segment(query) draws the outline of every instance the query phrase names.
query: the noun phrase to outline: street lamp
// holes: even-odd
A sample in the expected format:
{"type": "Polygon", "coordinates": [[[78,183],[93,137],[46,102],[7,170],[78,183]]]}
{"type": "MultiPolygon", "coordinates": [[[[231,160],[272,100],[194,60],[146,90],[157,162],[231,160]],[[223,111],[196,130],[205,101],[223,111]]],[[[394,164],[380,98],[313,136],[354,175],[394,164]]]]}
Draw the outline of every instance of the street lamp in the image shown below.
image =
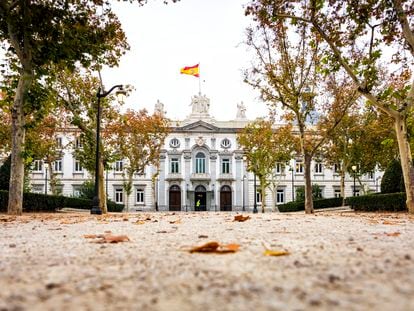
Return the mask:
{"type": "Polygon", "coordinates": [[[292,191],[292,202],[295,201],[295,197],[294,184],[294,160],[291,160],[290,165],[288,165],[285,167],[289,170],[287,171],[291,171],[292,179],[291,177],[292,191]]]}
{"type": "Polygon", "coordinates": [[[101,88],[98,88],[97,97],[97,113],[96,124],[97,122],[96,129],[96,143],[95,166],[95,183],[94,196],[92,204],[91,214],[98,214],[98,215],[102,214],[102,210],[100,209],[99,188],[99,167],[101,155],[100,154],[100,133],[101,113],[101,109],[100,102],[101,98],[104,98],[110,94],[114,89],[118,89],[116,92],[119,101],[123,101],[126,95],[126,91],[124,90],[123,85],[114,85],[109,91],[101,93],[101,88]]]}
{"type": "Polygon", "coordinates": [[[48,169],[47,167],[48,163],[45,159],[44,161],[45,169],[45,195],[47,195],[47,187],[48,175],[47,177],[48,173],[48,169]]]}
{"type": "Polygon", "coordinates": [[[352,168],[353,174],[353,196],[357,195],[356,194],[356,183],[355,185],[356,177],[356,173],[357,167],[358,166],[354,165],[350,168],[352,168]]]}
{"type": "Polygon", "coordinates": [[[245,212],[245,183],[246,175],[243,175],[242,193],[242,211],[245,212]]]}
{"type": "Polygon", "coordinates": [[[257,204],[257,190],[256,179],[256,175],[254,172],[254,204],[253,213],[258,213],[257,204]]]}

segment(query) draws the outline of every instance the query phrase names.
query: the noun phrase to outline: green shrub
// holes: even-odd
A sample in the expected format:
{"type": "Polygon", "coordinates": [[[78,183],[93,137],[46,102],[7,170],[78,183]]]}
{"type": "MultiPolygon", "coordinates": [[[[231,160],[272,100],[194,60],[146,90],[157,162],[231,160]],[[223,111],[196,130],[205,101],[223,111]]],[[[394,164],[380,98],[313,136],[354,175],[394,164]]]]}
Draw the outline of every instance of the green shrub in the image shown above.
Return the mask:
{"type": "MultiPolygon", "coordinates": [[[[91,209],[92,204],[92,200],[77,198],[60,196],[48,195],[33,193],[24,193],[23,200],[23,212],[54,212],[58,209],[64,208],[65,207],[81,209],[91,209]]],[[[7,212],[8,200],[8,191],[0,190],[0,212],[7,212]]],[[[124,205],[118,204],[108,200],[108,212],[120,212],[124,209],[124,205]]]]}
{"type": "Polygon", "coordinates": [[[403,178],[401,165],[399,161],[394,159],[388,166],[386,169],[382,178],[381,185],[381,193],[390,193],[405,192],[405,190],[403,178]]]}
{"type": "MultiPolygon", "coordinates": [[[[313,184],[312,187],[312,196],[313,200],[322,199],[322,191],[321,187],[317,184],[313,184]]],[[[304,202],[305,200],[305,188],[304,186],[300,186],[296,188],[296,196],[295,201],[300,202],[304,202]]]]}
{"type": "Polygon", "coordinates": [[[350,197],[346,198],[346,204],[352,206],[355,211],[407,211],[406,202],[406,197],[405,193],[401,193],[384,194],[370,195],[350,197]]]}
{"type": "MultiPolygon", "coordinates": [[[[314,209],[321,209],[335,207],[342,206],[342,198],[329,198],[327,199],[323,199],[315,200],[313,201],[314,209]]],[[[304,209],[304,202],[299,202],[293,201],[295,202],[290,202],[285,204],[279,205],[278,206],[279,211],[282,212],[288,212],[303,211],[304,209]]]]}
{"type": "Polygon", "coordinates": [[[10,171],[11,161],[11,156],[8,156],[7,158],[0,167],[0,190],[9,190],[10,171]]]}

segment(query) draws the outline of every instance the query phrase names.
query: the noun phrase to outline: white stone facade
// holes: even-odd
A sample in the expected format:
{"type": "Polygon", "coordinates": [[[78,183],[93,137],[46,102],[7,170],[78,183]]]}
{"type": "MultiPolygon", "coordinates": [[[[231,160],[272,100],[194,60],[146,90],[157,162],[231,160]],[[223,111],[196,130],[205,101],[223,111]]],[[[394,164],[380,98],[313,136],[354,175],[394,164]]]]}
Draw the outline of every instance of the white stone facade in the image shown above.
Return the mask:
{"type": "MultiPolygon", "coordinates": [[[[159,210],[173,210],[190,211],[199,210],[218,211],[222,210],[241,211],[252,211],[254,204],[254,175],[246,171],[242,152],[237,143],[237,133],[250,122],[245,117],[243,104],[239,105],[236,119],[232,121],[216,121],[209,113],[209,100],[204,96],[199,95],[192,98],[197,107],[193,106],[192,113],[183,121],[172,121],[172,130],[165,142],[161,157],[159,176],[153,186],[151,178],[156,168],[148,167],[144,175],[134,177],[133,191],[129,198],[129,210],[151,211],[157,206],[159,210]]],[[[299,159],[295,159],[296,172],[289,171],[281,166],[275,168],[275,175],[278,182],[277,191],[267,190],[266,205],[270,209],[277,204],[289,202],[293,199],[292,189],[304,185],[304,180],[299,159]]],[[[55,164],[56,168],[61,169],[57,176],[62,184],[62,193],[67,196],[76,196],[80,185],[91,177],[89,173],[79,167],[72,155],[73,150],[65,149],[61,164],[55,164]]],[[[339,195],[340,176],[332,168],[312,162],[312,183],[320,185],[324,199],[339,195]]],[[[105,173],[105,184],[108,196],[111,200],[125,204],[127,199],[122,187],[123,182],[122,163],[113,163],[112,169],[105,173]]],[[[45,167],[41,165],[31,173],[31,183],[33,191],[45,193],[45,167]]],[[[359,176],[366,191],[379,191],[382,172],[375,172],[367,176],[359,176]]],[[[345,185],[346,196],[353,195],[353,178],[347,174],[345,185]]],[[[66,145],[75,140],[74,132],[66,131],[62,138],[62,144],[66,145]]],[[[362,191],[358,182],[355,187],[357,194],[362,191]]],[[[260,195],[257,195],[257,206],[261,207],[260,195]]],[[[257,191],[260,186],[257,179],[257,191]]],[[[50,185],[46,191],[50,193],[50,185]]]]}

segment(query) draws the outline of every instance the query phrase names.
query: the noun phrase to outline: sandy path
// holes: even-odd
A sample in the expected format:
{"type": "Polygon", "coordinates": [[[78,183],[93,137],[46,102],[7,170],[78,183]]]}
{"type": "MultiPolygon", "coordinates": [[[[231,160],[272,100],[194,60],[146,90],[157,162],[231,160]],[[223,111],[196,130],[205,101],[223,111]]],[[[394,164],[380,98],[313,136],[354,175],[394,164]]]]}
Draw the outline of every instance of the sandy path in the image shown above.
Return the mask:
{"type": "Polygon", "coordinates": [[[26,215],[17,219],[0,214],[0,310],[254,310],[414,310],[414,217],[403,214],[363,214],[328,212],[309,216],[298,214],[259,214],[242,223],[233,221],[234,213],[176,213],[132,214],[124,216],[96,217],[85,214],[60,214],[26,215]],[[209,241],[241,244],[240,251],[233,254],[190,254],[185,249],[209,241]],[[100,234],[106,231],[127,235],[132,241],[115,244],[98,244],[84,238],[84,234],[100,234]],[[276,250],[287,250],[292,254],[282,257],[268,257],[263,255],[263,243],[276,250]],[[134,224],[139,219],[143,220],[144,224],[134,224]],[[144,220],[148,214],[150,220],[144,220]]]}

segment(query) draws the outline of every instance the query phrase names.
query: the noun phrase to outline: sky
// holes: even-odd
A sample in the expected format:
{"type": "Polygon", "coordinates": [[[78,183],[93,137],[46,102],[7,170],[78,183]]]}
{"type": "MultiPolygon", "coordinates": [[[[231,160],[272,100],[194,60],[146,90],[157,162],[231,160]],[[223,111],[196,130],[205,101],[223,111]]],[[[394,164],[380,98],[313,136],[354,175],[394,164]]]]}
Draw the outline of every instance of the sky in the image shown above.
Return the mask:
{"type": "Polygon", "coordinates": [[[243,5],[247,0],[182,0],[177,3],[163,4],[161,0],[153,0],[142,7],[132,4],[114,1],[113,10],[119,17],[131,48],[121,60],[119,67],[104,69],[102,77],[107,90],[114,84],[131,84],[135,89],[126,100],[125,106],[136,110],[144,108],[152,112],[157,99],[162,102],[169,118],[175,120],[183,120],[191,111],[191,97],[199,93],[199,82],[197,77],[180,74],[180,68],[200,64],[201,93],[210,98],[210,114],[218,120],[231,120],[236,118],[237,104],[243,101],[247,109],[246,114],[249,119],[268,115],[266,105],[260,101],[258,92],[243,82],[243,70],[249,68],[252,55],[246,52],[245,37],[245,29],[251,22],[249,17],[245,17],[243,5]]]}

